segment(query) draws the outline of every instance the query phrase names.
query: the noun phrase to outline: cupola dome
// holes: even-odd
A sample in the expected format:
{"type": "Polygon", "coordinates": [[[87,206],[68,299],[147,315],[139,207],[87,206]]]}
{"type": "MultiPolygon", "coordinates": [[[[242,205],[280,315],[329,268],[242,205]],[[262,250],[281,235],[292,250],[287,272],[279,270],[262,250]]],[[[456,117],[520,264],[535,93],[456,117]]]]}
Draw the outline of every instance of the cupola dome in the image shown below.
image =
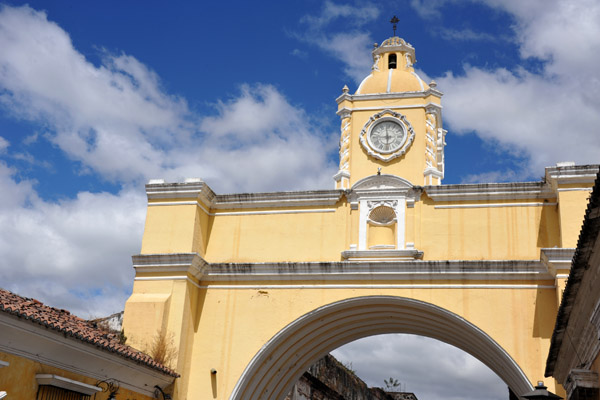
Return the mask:
{"type": "Polygon", "coordinates": [[[366,94],[396,93],[401,92],[422,92],[430,88],[414,71],[413,65],[416,61],[415,56],[415,49],[402,38],[395,36],[385,40],[379,47],[376,43],[372,52],[373,60],[372,72],[361,83],[355,94],[359,95],[366,94]]]}

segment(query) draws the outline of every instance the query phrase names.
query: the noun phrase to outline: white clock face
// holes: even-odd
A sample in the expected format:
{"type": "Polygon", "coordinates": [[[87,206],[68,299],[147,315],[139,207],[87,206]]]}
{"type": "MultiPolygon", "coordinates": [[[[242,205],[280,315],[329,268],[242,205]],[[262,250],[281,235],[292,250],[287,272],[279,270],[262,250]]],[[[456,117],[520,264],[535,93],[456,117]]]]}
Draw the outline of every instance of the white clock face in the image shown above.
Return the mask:
{"type": "Polygon", "coordinates": [[[396,151],[403,145],[406,135],[404,128],[398,123],[390,120],[386,120],[378,123],[372,128],[368,135],[368,140],[373,149],[382,153],[390,153],[396,151]]]}

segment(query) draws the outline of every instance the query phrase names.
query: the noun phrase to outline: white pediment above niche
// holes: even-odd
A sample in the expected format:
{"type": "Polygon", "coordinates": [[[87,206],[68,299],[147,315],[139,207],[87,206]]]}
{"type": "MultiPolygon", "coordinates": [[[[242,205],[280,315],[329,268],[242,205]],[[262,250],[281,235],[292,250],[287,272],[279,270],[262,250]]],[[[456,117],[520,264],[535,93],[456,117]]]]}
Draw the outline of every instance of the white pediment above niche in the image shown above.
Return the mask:
{"type": "Polygon", "coordinates": [[[354,184],[351,189],[353,191],[357,191],[394,190],[408,190],[414,187],[407,179],[405,179],[394,175],[382,174],[380,175],[374,175],[363,178],[354,184]]]}

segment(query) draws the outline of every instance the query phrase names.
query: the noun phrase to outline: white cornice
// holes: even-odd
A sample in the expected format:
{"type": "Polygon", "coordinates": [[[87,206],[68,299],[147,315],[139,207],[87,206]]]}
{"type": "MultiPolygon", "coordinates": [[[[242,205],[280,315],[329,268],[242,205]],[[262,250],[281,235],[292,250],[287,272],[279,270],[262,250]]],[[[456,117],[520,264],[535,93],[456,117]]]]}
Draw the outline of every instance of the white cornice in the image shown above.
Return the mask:
{"type": "Polygon", "coordinates": [[[346,170],[339,170],[333,177],[333,178],[335,181],[339,181],[342,177],[349,178],[350,178],[350,172],[346,170]]]}
{"type": "Polygon", "coordinates": [[[432,167],[427,167],[424,172],[424,176],[428,176],[431,175],[440,179],[443,179],[444,175],[445,174],[436,168],[432,167]]]}
{"type": "MultiPolygon", "coordinates": [[[[159,202],[155,200],[197,199],[200,206],[209,214],[211,209],[231,209],[293,207],[326,206],[333,206],[340,200],[344,192],[340,190],[293,191],[287,192],[255,193],[245,193],[216,195],[205,182],[199,181],[179,183],[159,183],[157,179],[146,185],[146,189],[149,205],[155,204],[166,205],[167,201],[159,202]]],[[[180,202],[172,202],[176,204],[184,204],[180,202]]],[[[186,201],[185,205],[193,204],[186,201]]]]}
{"type": "Polygon", "coordinates": [[[170,273],[177,272],[188,274],[199,280],[202,279],[208,265],[206,261],[196,253],[176,253],[172,254],[142,254],[132,256],[133,266],[137,273],[170,272],[170,273]]]}
{"type": "Polygon", "coordinates": [[[379,175],[372,175],[361,179],[352,186],[351,191],[362,192],[366,192],[386,190],[399,190],[405,192],[414,187],[409,181],[396,175],[384,174],[379,175]]]}
{"type": "Polygon", "coordinates": [[[523,202],[515,203],[517,202],[493,203],[486,202],[484,203],[458,204],[435,205],[434,208],[437,209],[461,209],[484,208],[494,208],[517,207],[538,207],[557,206],[558,203],[554,202],[523,202]]]}
{"type": "Polygon", "coordinates": [[[350,94],[344,94],[337,98],[336,100],[338,104],[346,100],[353,102],[357,101],[376,100],[408,99],[417,98],[425,98],[431,95],[438,98],[442,98],[443,93],[436,89],[428,88],[427,90],[421,91],[400,92],[382,93],[358,94],[348,95],[350,94]]]}
{"type": "Polygon", "coordinates": [[[215,209],[261,208],[264,207],[291,207],[314,206],[333,206],[343,197],[344,190],[318,190],[316,191],[275,192],[273,193],[249,193],[237,194],[217,195],[214,202],[211,207],[215,209]]]}
{"type": "Polygon", "coordinates": [[[100,349],[93,345],[63,334],[27,320],[5,313],[0,313],[0,351],[29,359],[50,366],[58,368],[97,380],[116,379],[122,387],[153,398],[155,384],[161,387],[169,386],[175,379],[136,362],[111,352],[100,349]]]}
{"type": "Polygon", "coordinates": [[[396,252],[401,252],[412,259],[406,260],[377,260],[324,262],[286,263],[238,263],[210,264],[203,281],[216,282],[277,281],[284,283],[290,281],[363,281],[367,284],[375,280],[392,281],[435,280],[487,280],[492,281],[513,280],[528,281],[553,280],[554,278],[540,261],[522,260],[500,261],[472,261],[468,260],[424,261],[414,259],[415,249],[410,256],[408,250],[396,252]]]}
{"type": "Polygon", "coordinates": [[[198,179],[188,180],[182,183],[165,183],[161,180],[156,179],[150,181],[146,186],[146,192],[149,203],[158,200],[192,198],[196,199],[203,210],[208,213],[215,198],[215,194],[206,183],[198,179]]]}
{"type": "Polygon", "coordinates": [[[527,199],[553,199],[557,196],[550,186],[541,182],[526,182],[524,183],[498,183],[476,184],[443,185],[433,186],[425,186],[424,190],[427,195],[436,202],[441,201],[479,201],[502,200],[527,199]]]}
{"type": "Polygon", "coordinates": [[[342,93],[342,95],[341,95],[337,98],[336,99],[337,104],[339,104],[344,101],[347,100],[352,101],[352,95],[351,95],[348,93],[342,93]]]}
{"type": "Polygon", "coordinates": [[[591,165],[571,165],[547,167],[545,170],[546,181],[554,183],[558,185],[569,184],[577,184],[579,183],[592,185],[594,182],[598,173],[600,165],[595,164],[591,165]]]}
{"type": "Polygon", "coordinates": [[[540,252],[540,260],[553,275],[557,275],[557,270],[569,270],[571,266],[572,259],[576,248],[542,248],[540,252]]]}

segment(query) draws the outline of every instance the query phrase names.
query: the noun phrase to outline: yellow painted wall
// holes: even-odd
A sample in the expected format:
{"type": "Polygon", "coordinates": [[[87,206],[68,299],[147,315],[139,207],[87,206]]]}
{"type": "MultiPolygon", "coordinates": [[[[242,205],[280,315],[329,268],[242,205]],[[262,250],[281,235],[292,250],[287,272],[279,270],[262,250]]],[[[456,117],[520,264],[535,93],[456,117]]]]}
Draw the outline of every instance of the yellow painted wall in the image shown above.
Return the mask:
{"type": "MultiPolygon", "coordinates": [[[[559,199],[559,210],[560,218],[559,220],[562,240],[560,246],[563,247],[576,247],[584,216],[591,189],[590,187],[590,191],[572,190],[574,191],[559,191],[558,197],[559,199]]],[[[568,189],[568,187],[561,186],[561,189],[568,189]]]]}
{"type": "Polygon", "coordinates": [[[200,208],[195,205],[170,205],[168,206],[149,206],[147,212],[146,222],[142,244],[141,254],[158,253],[197,252],[204,255],[209,235],[210,223],[209,218],[200,208]]]}
{"type": "MultiPolygon", "coordinates": [[[[0,368],[0,390],[8,392],[7,400],[31,400],[36,399],[38,385],[35,376],[38,374],[52,374],[87,384],[95,386],[98,380],[50,366],[22,357],[6,353],[0,352],[0,360],[8,362],[10,366],[0,368]]],[[[154,398],[147,396],[129,390],[124,388],[120,388],[116,397],[117,400],[150,400],[154,398]]],[[[105,400],[109,397],[107,392],[100,392],[95,395],[94,400],[105,400]]]]}
{"type": "MultiPolygon", "coordinates": [[[[230,215],[209,217],[196,206],[152,206],[149,210],[141,254],[197,252],[210,262],[267,262],[340,261],[342,252],[358,241],[358,212],[351,213],[350,206],[345,198],[328,212],[300,213],[273,214],[230,215]]],[[[538,260],[541,248],[560,246],[561,242],[576,243],[579,230],[571,229],[559,229],[558,206],[515,206],[499,207],[486,207],[486,202],[455,202],[450,204],[461,206],[481,206],[476,208],[436,208],[436,206],[448,206],[448,202],[434,202],[425,196],[412,208],[407,208],[405,224],[406,242],[415,242],[415,247],[424,252],[423,260],[463,259],[468,260],[492,259],[503,260],[538,260]]],[[[561,207],[561,217],[575,227],[577,219],[582,219],[582,202],[561,207]]],[[[273,210],[250,209],[245,211],[252,212],[273,210]]],[[[493,201],[498,205],[504,201],[493,201]]]]}
{"type": "MultiPolygon", "coordinates": [[[[485,202],[453,202],[452,205],[465,206],[481,205],[481,208],[436,208],[450,203],[444,202],[436,203],[424,196],[423,202],[416,204],[415,211],[417,215],[415,224],[419,228],[415,234],[415,246],[424,252],[424,259],[431,260],[539,260],[541,248],[555,247],[560,245],[556,206],[529,206],[485,207],[485,202]]],[[[493,204],[512,203],[509,201],[494,201],[493,204]]]]}
{"type": "MultiPolygon", "coordinates": [[[[347,223],[350,209],[349,204],[341,203],[334,207],[330,208],[333,212],[245,215],[223,216],[215,216],[213,220],[210,238],[205,259],[215,262],[307,261],[305,260],[323,261],[340,260],[340,252],[349,246],[349,228],[347,223]]],[[[251,212],[263,210],[247,210],[251,212]]],[[[321,209],[326,207],[317,207],[321,209]]]]}
{"type": "MultiPolygon", "coordinates": [[[[403,296],[432,303],[463,316],[469,321],[482,329],[508,351],[533,381],[543,376],[547,350],[555,319],[549,310],[556,310],[556,298],[553,289],[523,290],[482,289],[464,290],[447,289],[433,290],[383,290],[363,289],[343,290],[295,289],[291,290],[275,289],[261,290],[257,289],[201,290],[203,309],[194,328],[194,345],[186,375],[196,377],[189,381],[185,391],[206,398],[227,399],[247,364],[265,343],[287,324],[320,306],[350,297],[365,295],[382,295],[403,296]],[[209,372],[213,368],[218,371],[215,379],[209,372]]],[[[554,382],[547,381],[550,390],[554,390],[554,382]]]]}

